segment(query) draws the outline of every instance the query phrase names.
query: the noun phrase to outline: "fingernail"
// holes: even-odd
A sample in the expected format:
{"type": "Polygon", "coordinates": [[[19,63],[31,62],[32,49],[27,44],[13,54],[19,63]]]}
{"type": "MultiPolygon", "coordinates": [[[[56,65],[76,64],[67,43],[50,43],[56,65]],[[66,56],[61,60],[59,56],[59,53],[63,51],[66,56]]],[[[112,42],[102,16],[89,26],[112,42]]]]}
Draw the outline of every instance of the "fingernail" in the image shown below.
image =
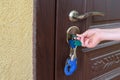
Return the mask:
{"type": "Polygon", "coordinates": [[[79,36],[79,34],[76,34],[76,36],[79,36]]]}
{"type": "Polygon", "coordinates": [[[79,37],[75,38],[78,40],[81,40],[81,38],[79,37]]]}

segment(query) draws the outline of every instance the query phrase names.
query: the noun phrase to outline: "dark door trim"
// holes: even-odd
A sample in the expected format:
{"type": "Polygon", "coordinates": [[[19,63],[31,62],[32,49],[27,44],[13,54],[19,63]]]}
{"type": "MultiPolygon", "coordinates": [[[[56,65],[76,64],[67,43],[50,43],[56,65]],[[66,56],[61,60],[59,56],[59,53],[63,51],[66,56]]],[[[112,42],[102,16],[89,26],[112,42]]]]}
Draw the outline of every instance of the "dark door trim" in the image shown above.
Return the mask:
{"type": "Polygon", "coordinates": [[[33,56],[35,61],[33,61],[35,65],[34,64],[34,68],[33,72],[35,80],[54,80],[55,76],[55,70],[54,66],[55,62],[54,63],[55,59],[55,37],[54,39],[55,35],[55,0],[34,0],[34,17],[33,21],[34,19],[33,26],[34,24],[33,32],[34,30],[33,34],[35,39],[33,39],[33,45],[35,45],[35,48],[33,49],[34,53],[33,56]]]}

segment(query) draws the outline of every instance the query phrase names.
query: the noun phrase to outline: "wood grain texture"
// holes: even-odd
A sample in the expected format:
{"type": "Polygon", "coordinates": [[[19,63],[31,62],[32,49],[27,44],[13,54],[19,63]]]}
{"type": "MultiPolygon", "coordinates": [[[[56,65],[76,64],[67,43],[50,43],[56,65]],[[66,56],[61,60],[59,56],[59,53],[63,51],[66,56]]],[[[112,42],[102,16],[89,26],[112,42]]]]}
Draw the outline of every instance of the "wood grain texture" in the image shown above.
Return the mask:
{"type": "MultiPolygon", "coordinates": [[[[81,14],[86,13],[84,12],[94,11],[94,8],[99,7],[103,4],[94,6],[93,5],[94,0],[61,0],[57,0],[57,10],[56,27],[56,47],[55,66],[55,80],[90,80],[95,77],[98,75],[94,75],[94,77],[91,74],[93,73],[88,71],[90,70],[90,65],[88,65],[90,61],[89,59],[89,55],[93,55],[93,54],[99,57],[99,56],[104,55],[109,53],[113,51],[116,51],[120,49],[120,45],[119,43],[113,44],[115,43],[111,42],[110,45],[103,44],[99,45],[96,47],[91,49],[87,49],[82,48],[82,50],[84,49],[84,51],[82,51],[81,52],[81,48],[80,48],[77,49],[78,63],[78,67],[76,71],[73,75],[69,76],[69,77],[65,75],[63,69],[64,71],[65,62],[69,55],[70,51],[69,46],[66,41],[66,33],[67,29],[71,26],[78,26],[80,29],[81,33],[88,29],[89,29],[90,26],[93,25],[94,18],[92,17],[88,17],[87,19],[76,21],[78,22],[70,22],[69,19],[68,14],[69,16],[70,11],[75,10],[76,10],[81,14]],[[111,51],[109,52],[107,51],[111,51]],[[97,53],[98,52],[100,53],[97,53]]],[[[114,23],[112,22],[108,22],[112,19],[110,18],[116,18],[116,16],[120,16],[116,13],[117,10],[114,11],[116,12],[111,12],[115,10],[113,10],[116,6],[111,4],[112,2],[111,0],[107,1],[109,2],[106,2],[111,6],[105,4],[103,5],[108,6],[106,10],[105,8],[106,13],[113,14],[111,15],[105,15],[108,17],[102,17],[108,20],[104,21],[101,17],[99,17],[103,23],[100,22],[98,26],[97,24],[97,28],[101,28],[100,25],[105,23],[109,24],[109,29],[110,27],[110,23],[114,23]],[[112,10],[107,11],[107,10],[111,8],[112,5],[112,10]]],[[[106,3],[103,0],[99,1],[96,0],[97,3],[99,4],[99,2],[106,3]]],[[[107,70],[109,71],[115,68],[117,68],[112,66],[111,65],[111,69],[107,70]]],[[[102,74],[107,72],[107,71],[105,72],[103,69],[103,72],[99,75],[103,75],[102,74]]],[[[115,26],[116,25],[112,25],[111,28],[114,28],[115,26]]],[[[119,2],[117,1],[112,1],[115,3],[119,2]]],[[[99,70],[96,74],[97,74],[101,71],[99,70]]],[[[104,29],[107,26],[103,26],[104,29]]],[[[119,65],[115,65],[118,67],[119,67],[119,65]]],[[[113,22],[117,22],[116,20],[113,22]]],[[[98,10],[95,11],[99,11],[99,8],[98,10]]],[[[104,10],[103,7],[102,10],[104,10]]],[[[97,18],[97,16],[94,17],[97,18]]],[[[90,57],[93,58],[93,56],[90,57]]],[[[111,60],[110,64],[112,62],[111,60]]],[[[118,7],[118,4],[117,5],[118,7]]]]}
{"type": "Polygon", "coordinates": [[[103,12],[105,15],[104,17],[94,17],[93,20],[93,24],[100,24],[103,23],[101,24],[106,23],[120,22],[120,14],[119,16],[120,12],[117,8],[120,6],[119,4],[120,2],[119,0],[113,0],[115,1],[111,0],[98,0],[100,1],[96,0],[93,0],[92,3],[93,3],[92,6],[92,10],[95,11],[103,12]]]}
{"type": "Polygon", "coordinates": [[[80,48],[77,49],[77,56],[79,60],[78,61],[78,67],[74,74],[70,76],[66,76],[64,73],[64,68],[66,60],[69,56],[70,52],[70,49],[68,44],[66,40],[66,32],[68,28],[72,26],[76,26],[80,28],[80,32],[81,32],[85,31],[86,27],[85,25],[86,20],[81,20],[77,22],[72,22],[70,21],[68,16],[70,12],[70,11],[75,10],[76,10],[81,14],[85,13],[84,12],[85,5],[85,1],[83,0],[57,0],[57,14],[56,18],[57,16],[56,21],[56,52],[55,65],[56,63],[55,68],[55,80],[84,80],[84,76],[85,78],[84,73],[86,71],[83,71],[84,63],[83,65],[84,57],[82,53],[80,48]]]}
{"type": "Polygon", "coordinates": [[[39,80],[54,80],[54,74],[55,76],[54,72],[55,74],[54,69],[54,64],[55,60],[54,59],[55,54],[54,52],[55,48],[54,44],[55,46],[54,42],[55,44],[55,30],[54,32],[55,28],[55,0],[36,0],[36,79],[39,80]]]}
{"type": "Polygon", "coordinates": [[[0,0],[0,80],[32,80],[33,76],[32,78],[32,14],[33,4],[32,0],[0,0]]]}

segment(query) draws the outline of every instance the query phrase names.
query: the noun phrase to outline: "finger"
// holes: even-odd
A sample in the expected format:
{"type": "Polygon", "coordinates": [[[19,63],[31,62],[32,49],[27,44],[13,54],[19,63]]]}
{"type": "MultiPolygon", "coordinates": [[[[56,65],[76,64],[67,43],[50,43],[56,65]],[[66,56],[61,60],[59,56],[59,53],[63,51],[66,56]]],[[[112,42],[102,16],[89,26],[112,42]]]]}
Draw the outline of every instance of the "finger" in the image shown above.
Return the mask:
{"type": "Polygon", "coordinates": [[[90,31],[84,31],[86,32],[82,33],[82,36],[87,36],[89,32],[90,31]]]}
{"type": "Polygon", "coordinates": [[[76,39],[81,41],[81,37],[77,37],[76,39]]]}
{"type": "Polygon", "coordinates": [[[93,38],[95,37],[91,37],[89,43],[88,42],[89,46],[87,47],[91,48],[94,48],[96,45],[96,39],[93,38]]]}
{"type": "Polygon", "coordinates": [[[82,35],[85,37],[90,37],[94,35],[94,32],[92,30],[89,30],[85,31],[82,35]]]}
{"type": "Polygon", "coordinates": [[[76,34],[77,37],[82,37],[84,35],[80,34],[76,34]]]}
{"type": "Polygon", "coordinates": [[[81,37],[81,41],[83,48],[85,46],[84,43],[84,37],[83,36],[81,37]]]}
{"type": "Polygon", "coordinates": [[[77,38],[75,39],[81,40],[82,35],[78,34],[76,34],[77,38]]]}
{"type": "Polygon", "coordinates": [[[83,48],[84,46],[84,36],[80,34],[75,35],[77,36],[77,39],[81,41],[83,48]]]}
{"type": "Polygon", "coordinates": [[[86,39],[84,45],[85,47],[89,47],[89,39],[86,39]]]}

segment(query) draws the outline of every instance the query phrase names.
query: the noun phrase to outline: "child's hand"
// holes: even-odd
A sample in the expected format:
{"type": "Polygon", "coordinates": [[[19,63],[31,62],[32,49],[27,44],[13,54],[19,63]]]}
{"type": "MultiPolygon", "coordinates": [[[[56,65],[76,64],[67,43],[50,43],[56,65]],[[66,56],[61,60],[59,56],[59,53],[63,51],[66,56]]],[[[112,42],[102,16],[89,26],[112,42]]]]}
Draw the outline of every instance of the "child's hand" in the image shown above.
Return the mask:
{"type": "Polygon", "coordinates": [[[82,46],[85,47],[92,48],[99,44],[102,40],[101,38],[102,36],[101,34],[101,30],[99,29],[90,29],[86,31],[82,34],[77,34],[78,37],[76,38],[82,42],[82,46]]]}

